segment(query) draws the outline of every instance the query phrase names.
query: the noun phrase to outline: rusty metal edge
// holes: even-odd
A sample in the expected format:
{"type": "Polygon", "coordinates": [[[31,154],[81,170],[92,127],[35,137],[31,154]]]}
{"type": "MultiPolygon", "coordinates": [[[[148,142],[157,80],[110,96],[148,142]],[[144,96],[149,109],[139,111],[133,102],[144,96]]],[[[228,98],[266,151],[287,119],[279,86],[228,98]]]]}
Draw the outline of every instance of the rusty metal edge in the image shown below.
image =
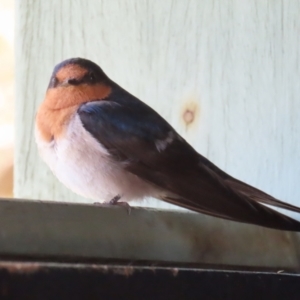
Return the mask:
{"type": "Polygon", "coordinates": [[[300,295],[299,284],[300,275],[258,271],[254,272],[243,270],[219,270],[207,268],[183,268],[156,266],[146,266],[110,264],[64,263],[50,262],[0,261],[0,293],[1,299],[59,299],[166,299],[248,299],[299,299],[300,295]]]}

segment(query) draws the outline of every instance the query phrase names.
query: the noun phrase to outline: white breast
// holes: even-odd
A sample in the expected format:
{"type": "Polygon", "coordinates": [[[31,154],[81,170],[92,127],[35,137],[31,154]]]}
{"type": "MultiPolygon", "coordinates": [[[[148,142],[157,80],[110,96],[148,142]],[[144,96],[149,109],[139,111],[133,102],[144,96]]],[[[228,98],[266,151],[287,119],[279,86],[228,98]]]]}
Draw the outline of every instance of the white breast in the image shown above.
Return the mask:
{"type": "Polygon", "coordinates": [[[67,131],[64,137],[50,142],[45,142],[40,136],[38,129],[36,129],[36,140],[40,154],[53,172],[62,183],[76,193],[85,197],[101,202],[110,200],[117,195],[122,196],[121,201],[129,201],[157,195],[156,189],[140,179],[136,176],[124,170],[121,164],[113,161],[107,150],[84,129],[78,115],[76,113],[72,118],[68,126],[67,131]]]}

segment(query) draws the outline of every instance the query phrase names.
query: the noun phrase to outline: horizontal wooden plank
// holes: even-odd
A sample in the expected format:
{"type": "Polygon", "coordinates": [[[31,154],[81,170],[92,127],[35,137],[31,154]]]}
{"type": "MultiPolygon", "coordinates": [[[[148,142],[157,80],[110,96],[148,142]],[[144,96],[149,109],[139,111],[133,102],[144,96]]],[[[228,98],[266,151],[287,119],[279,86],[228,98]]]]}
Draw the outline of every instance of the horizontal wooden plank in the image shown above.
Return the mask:
{"type": "Polygon", "coordinates": [[[299,251],[295,245],[296,234],[263,228],[258,226],[242,224],[197,214],[177,211],[161,211],[139,208],[132,208],[130,215],[124,207],[100,207],[96,205],[10,200],[3,199],[0,203],[0,257],[56,257],[64,260],[71,259],[120,259],[143,260],[184,263],[200,263],[239,266],[252,266],[296,269],[300,267],[298,256],[299,251]]]}

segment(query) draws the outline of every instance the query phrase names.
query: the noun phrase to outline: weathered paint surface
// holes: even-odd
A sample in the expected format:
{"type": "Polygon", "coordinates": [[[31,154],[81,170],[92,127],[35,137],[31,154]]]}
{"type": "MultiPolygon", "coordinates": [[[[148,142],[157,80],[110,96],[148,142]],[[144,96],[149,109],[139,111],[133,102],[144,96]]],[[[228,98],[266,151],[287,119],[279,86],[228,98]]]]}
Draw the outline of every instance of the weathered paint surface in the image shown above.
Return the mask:
{"type": "Polygon", "coordinates": [[[49,203],[3,200],[0,204],[0,255],[49,258],[54,257],[67,260],[73,258],[82,259],[119,259],[185,263],[198,263],[220,265],[259,267],[273,267],[279,270],[300,268],[299,259],[294,247],[294,240],[295,234],[263,228],[258,226],[241,224],[203,216],[193,213],[158,211],[132,208],[130,215],[125,207],[103,207],[93,205],[49,203]]]}

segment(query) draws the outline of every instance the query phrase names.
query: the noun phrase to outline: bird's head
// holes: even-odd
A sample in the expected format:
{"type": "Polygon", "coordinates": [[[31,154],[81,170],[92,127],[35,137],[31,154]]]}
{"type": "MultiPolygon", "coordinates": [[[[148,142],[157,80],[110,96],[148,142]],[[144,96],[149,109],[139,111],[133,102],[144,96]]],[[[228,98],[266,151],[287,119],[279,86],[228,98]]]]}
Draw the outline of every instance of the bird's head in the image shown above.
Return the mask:
{"type": "Polygon", "coordinates": [[[105,74],[99,66],[93,62],[85,59],[79,58],[73,58],[64,61],[55,66],[48,88],[66,87],[70,86],[89,85],[94,85],[102,83],[107,80],[107,76],[105,74]]]}
{"type": "Polygon", "coordinates": [[[45,98],[48,107],[54,109],[60,109],[69,107],[91,101],[104,99],[110,94],[111,90],[109,83],[109,79],[99,66],[92,61],[80,58],[73,58],[64,61],[56,65],[52,74],[45,98]]]}
{"type": "Polygon", "coordinates": [[[69,122],[81,105],[88,102],[95,101],[106,100],[110,96],[112,89],[111,81],[105,74],[100,67],[91,61],[80,58],[71,58],[60,63],[54,68],[46,94],[45,98],[38,110],[36,117],[36,127],[38,130],[40,138],[48,142],[60,136],[63,136],[69,122]]]}

